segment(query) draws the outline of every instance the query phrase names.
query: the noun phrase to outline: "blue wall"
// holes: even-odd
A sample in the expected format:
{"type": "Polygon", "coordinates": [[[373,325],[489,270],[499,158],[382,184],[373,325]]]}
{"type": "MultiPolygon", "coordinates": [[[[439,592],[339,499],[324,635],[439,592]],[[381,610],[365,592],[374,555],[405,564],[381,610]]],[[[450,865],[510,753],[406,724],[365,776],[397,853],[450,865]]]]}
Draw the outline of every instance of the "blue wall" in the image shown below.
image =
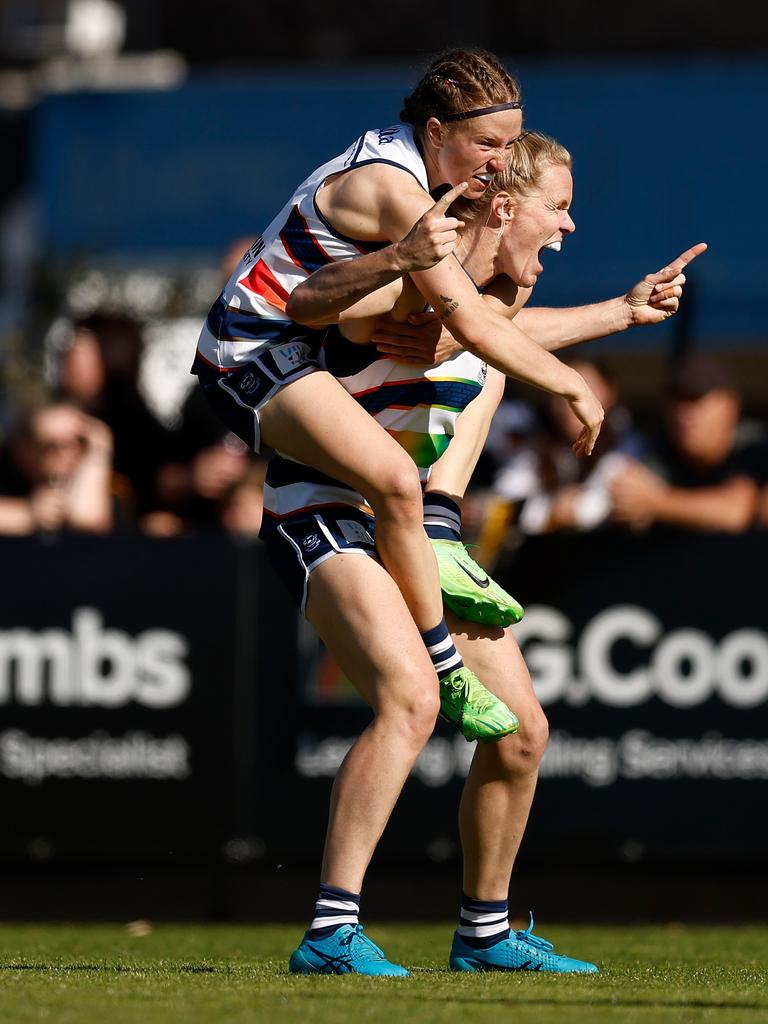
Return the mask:
{"type": "MultiPolygon", "coordinates": [[[[621,292],[641,274],[657,269],[694,241],[708,240],[711,251],[695,265],[695,332],[701,339],[757,342],[766,336],[763,319],[768,286],[765,111],[768,107],[768,66],[765,62],[681,61],[514,64],[524,85],[527,123],[558,137],[574,152],[576,185],[573,211],[578,230],[559,257],[549,257],[536,300],[565,305],[621,292]]],[[[45,237],[51,255],[150,259],[167,256],[215,258],[231,240],[264,227],[306,172],[347,146],[362,129],[394,122],[413,74],[402,68],[387,73],[363,69],[346,72],[281,73],[226,78],[198,77],[174,92],[86,93],[47,97],[38,110],[35,138],[36,187],[42,206],[45,237]]]]}

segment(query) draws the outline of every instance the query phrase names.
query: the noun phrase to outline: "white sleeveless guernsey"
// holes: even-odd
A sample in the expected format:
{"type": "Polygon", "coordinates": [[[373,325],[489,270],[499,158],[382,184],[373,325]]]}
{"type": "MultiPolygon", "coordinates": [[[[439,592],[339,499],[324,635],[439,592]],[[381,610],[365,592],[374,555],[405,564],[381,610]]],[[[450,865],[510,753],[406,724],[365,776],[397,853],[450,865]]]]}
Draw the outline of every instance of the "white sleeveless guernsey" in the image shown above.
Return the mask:
{"type": "Polygon", "coordinates": [[[284,315],[289,294],[314,271],[327,264],[381,248],[386,242],[364,242],[341,235],[329,224],[317,207],[316,195],[330,176],[374,163],[386,163],[407,171],[428,192],[428,179],[412,126],[399,124],[388,128],[368,130],[342,154],[321,166],[302,183],[278,215],[247,251],[208,315],[199,339],[197,357],[218,370],[232,369],[253,358],[257,351],[289,342],[296,326],[284,315]]]}

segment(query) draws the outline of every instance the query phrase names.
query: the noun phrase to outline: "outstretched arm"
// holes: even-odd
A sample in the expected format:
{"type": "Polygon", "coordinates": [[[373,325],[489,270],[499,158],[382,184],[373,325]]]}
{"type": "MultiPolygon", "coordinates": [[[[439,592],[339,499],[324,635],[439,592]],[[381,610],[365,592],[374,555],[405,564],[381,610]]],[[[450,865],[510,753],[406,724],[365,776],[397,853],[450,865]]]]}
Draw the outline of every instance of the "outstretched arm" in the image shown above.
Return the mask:
{"type": "MultiPolygon", "coordinates": [[[[486,291],[484,299],[500,315],[514,320],[517,326],[544,348],[554,351],[579,343],[621,332],[631,327],[657,324],[677,312],[686,281],[683,268],[707,248],[706,244],[698,243],[656,274],[646,276],[624,295],[598,303],[563,309],[535,307],[521,308],[520,295],[530,296],[531,290],[518,288],[508,277],[497,278],[486,291]]],[[[461,347],[441,325],[434,314],[416,314],[409,317],[406,324],[384,319],[378,322],[371,338],[381,352],[406,359],[431,363],[451,357],[461,347]]]]}
{"type": "Polygon", "coordinates": [[[707,249],[706,243],[698,243],[687,250],[676,259],[657,273],[647,275],[624,295],[598,303],[566,309],[526,308],[515,316],[516,324],[541,345],[551,351],[620,332],[632,327],[659,323],[676,313],[686,280],[684,268],[707,249]]]}

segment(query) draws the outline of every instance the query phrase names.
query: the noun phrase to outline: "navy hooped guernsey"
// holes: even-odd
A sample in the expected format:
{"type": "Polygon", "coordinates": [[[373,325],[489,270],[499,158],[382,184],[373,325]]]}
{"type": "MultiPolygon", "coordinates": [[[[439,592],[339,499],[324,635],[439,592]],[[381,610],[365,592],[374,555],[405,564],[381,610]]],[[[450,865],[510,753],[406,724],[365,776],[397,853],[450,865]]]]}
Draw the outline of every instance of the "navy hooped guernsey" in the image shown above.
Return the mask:
{"type": "MultiPolygon", "coordinates": [[[[321,166],[301,184],[278,215],[249,248],[208,315],[198,343],[197,359],[222,374],[271,351],[277,361],[290,358],[289,343],[299,334],[306,341],[307,328],[295,324],[284,315],[290,292],[320,267],[337,260],[348,259],[387,244],[355,240],[336,232],[317,207],[317,196],[330,176],[375,163],[385,163],[405,170],[428,192],[428,178],[412,126],[400,124],[363,133],[345,152],[321,166]]],[[[320,362],[405,449],[419,466],[423,478],[448,445],[458,413],[480,392],[485,375],[485,364],[465,351],[439,366],[425,369],[424,364],[405,364],[378,354],[374,348],[348,344],[335,327],[317,334],[326,338],[320,362]]],[[[352,505],[371,512],[363,497],[344,485],[297,462],[276,455],[269,467],[265,490],[265,514],[280,517],[305,509],[331,505],[352,505]]],[[[289,373],[289,365],[277,367],[289,373]]]]}
{"type": "Polygon", "coordinates": [[[313,272],[326,264],[380,248],[384,243],[363,242],[342,235],[331,226],[318,209],[316,197],[330,176],[374,163],[386,163],[400,168],[411,174],[424,189],[428,190],[427,173],[411,126],[400,124],[388,128],[368,130],[343,153],[321,166],[301,184],[278,215],[247,251],[208,315],[198,342],[197,358],[219,371],[231,370],[266,348],[279,346],[291,341],[297,328],[284,314],[290,293],[313,272]]]}

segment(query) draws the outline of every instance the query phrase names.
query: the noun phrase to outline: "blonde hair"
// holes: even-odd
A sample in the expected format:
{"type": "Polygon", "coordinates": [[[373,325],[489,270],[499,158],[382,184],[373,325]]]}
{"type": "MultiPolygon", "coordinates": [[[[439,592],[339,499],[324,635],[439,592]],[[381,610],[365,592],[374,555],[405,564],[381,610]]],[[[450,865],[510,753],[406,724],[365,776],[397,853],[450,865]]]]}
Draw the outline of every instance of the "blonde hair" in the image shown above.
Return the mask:
{"type": "Polygon", "coordinates": [[[447,51],[434,58],[411,94],[404,99],[400,119],[422,130],[431,116],[443,121],[448,117],[488,105],[521,101],[521,91],[519,83],[492,53],[478,49],[468,48],[447,51]]]}
{"type": "Polygon", "coordinates": [[[490,202],[497,194],[508,193],[515,202],[530,195],[537,189],[543,171],[550,165],[563,165],[572,170],[572,156],[560,143],[536,131],[530,131],[517,140],[512,149],[510,160],[505,169],[495,175],[483,196],[477,199],[459,199],[451,206],[451,214],[463,220],[473,221],[487,214],[490,202]]]}

